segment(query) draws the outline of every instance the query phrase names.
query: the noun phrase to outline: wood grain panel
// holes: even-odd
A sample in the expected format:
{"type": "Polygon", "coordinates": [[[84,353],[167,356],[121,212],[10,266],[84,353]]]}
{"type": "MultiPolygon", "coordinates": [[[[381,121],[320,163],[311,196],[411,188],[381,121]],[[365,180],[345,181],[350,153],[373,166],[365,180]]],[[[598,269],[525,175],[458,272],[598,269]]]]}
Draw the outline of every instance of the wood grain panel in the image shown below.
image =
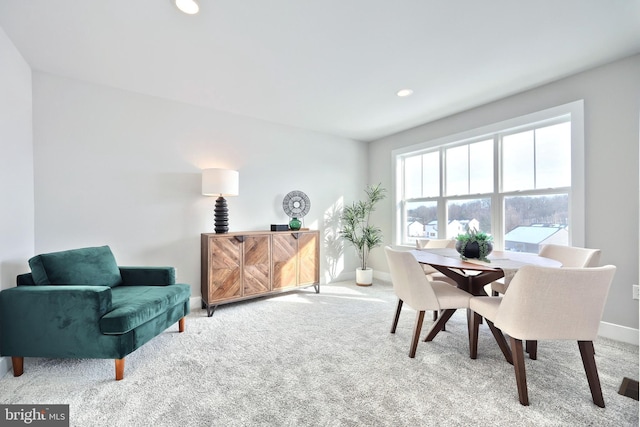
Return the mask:
{"type": "Polygon", "coordinates": [[[297,283],[297,239],[289,232],[284,234],[278,234],[273,236],[273,289],[278,289],[291,286],[295,286],[297,283]]]}
{"type": "Polygon", "coordinates": [[[210,238],[209,251],[209,264],[211,269],[229,269],[238,268],[241,263],[241,258],[240,248],[241,242],[238,242],[235,238],[229,237],[222,238],[210,238]]]}
{"type": "Polygon", "coordinates": [[[239,267],[234,269],[212,269],[211,271],[209,287],[209,302],[212,303],[218,300],[240,297],[242,289],[240,285],[240,271],[239,267]]]}
{"type": "Polygon", "coordinates": [[[244,247],[243,280],[244,296],[264,293],[271,290],[271,261],[270,257],[271,249],[271,235],[263,235],[261,236],[252,236],[245,238],[244,247]]]}
{"type": "Polygon", "coordinates": [[[299,278],[298,283],[299,285],[317,283],[319,279],[319,239],[317,233],[301,233],[298,240],[299,248],[299,278]]]}
{"type": "Polygon", "coordinates": [[[244,296],[262,294],[271,290],[270,283],[270,267],[266,264],[259,264],[252,266],[245,266],[243,273],[244,296]]]}

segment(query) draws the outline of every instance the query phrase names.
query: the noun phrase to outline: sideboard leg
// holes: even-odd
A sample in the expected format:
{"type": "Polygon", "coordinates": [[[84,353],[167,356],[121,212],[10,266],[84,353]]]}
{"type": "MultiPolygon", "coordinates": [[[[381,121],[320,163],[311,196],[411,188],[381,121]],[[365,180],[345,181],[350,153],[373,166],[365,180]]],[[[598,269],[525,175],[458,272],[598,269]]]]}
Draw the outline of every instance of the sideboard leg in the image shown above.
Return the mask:
{"type": "Polygon", "coordinates": [[[207,305],[207,316],[211,318],[217,306],[215,305],[207,305]]]}
{"type": "Polygon", "coordinates": [[[207,310],[207,316],[210,317],[212,316],[215,310],[216,306],[217,305],[211,305],[207,303],[203,298],[201,301],[201,308],[207,310]]]}

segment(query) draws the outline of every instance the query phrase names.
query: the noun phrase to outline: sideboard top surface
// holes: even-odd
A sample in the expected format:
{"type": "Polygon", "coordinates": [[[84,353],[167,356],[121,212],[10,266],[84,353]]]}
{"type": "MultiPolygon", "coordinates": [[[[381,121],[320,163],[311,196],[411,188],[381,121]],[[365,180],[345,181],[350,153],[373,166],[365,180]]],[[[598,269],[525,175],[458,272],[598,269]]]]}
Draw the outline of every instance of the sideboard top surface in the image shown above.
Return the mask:
{"type": "Polygon", "coordinates": [[[314,232],[319,230],[303,229],[298,230],[274,231],[267,230],[259,231],[244,231],[221,233],[202,233],[201,236],[221,236],[219,237],[228,236],[242,236],[253,235],[276,234],[286,234],[304,232],[314,232]]]}

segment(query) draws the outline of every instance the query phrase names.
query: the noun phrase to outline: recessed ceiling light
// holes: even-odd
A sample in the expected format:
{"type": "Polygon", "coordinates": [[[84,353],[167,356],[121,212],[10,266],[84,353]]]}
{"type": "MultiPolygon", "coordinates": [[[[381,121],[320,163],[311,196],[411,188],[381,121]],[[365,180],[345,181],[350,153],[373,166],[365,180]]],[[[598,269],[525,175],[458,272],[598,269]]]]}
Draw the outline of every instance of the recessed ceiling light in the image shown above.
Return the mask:
{"type": "Polygon", "coordinates": [[[198,13],[199,9],[199,7],[197,3],[193,0],[175,0],[175,3],[178,8],[183,12],[187,14],[194,14],[198,13]]]}
{"type": "Polygon", "coordinates": [[[399,97],[405,97],[409,96],[413,94],[413,90],[409,89],[401,89],[395,94],[399,97]]]}

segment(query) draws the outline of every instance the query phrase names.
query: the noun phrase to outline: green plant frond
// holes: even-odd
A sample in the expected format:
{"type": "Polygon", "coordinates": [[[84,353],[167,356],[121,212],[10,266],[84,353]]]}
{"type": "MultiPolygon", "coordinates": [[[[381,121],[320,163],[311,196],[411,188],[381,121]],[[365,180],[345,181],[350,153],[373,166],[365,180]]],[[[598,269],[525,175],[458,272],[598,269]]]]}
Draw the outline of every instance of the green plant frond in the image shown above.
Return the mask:
{"type": "Polygon", "coordinates": [[[493,241],[493,236],[490,235],[484,232],[477,232],[474,230],[472,230],[463,234],[458,234],[455,239],[462,242],[478,242],[493,241]]]}
{"type": "Polygon", "coordinates": [[[373,212],[375,205],[386,197],[386,189],[382,187],[381,183],[374,186],[370,185],[364,190],[367,195],[368,199],[369,210],[373,212]]]}
{"type": "Polygon", "coordinates": [[[379,227],[371,226],[369,222],[370,213],[374,210],[376,204],[386,196],[386,189],[382,188],[381,183],[374,186],[370,185],[365,190],[368,199],[354,202],[350,205],[344,207],[340,217],[342,224],[339,235],[354,246],[358,254],[360,260],[361,268],[366,269],[369,251],[383,243],[382,231],[379,227]]]}

